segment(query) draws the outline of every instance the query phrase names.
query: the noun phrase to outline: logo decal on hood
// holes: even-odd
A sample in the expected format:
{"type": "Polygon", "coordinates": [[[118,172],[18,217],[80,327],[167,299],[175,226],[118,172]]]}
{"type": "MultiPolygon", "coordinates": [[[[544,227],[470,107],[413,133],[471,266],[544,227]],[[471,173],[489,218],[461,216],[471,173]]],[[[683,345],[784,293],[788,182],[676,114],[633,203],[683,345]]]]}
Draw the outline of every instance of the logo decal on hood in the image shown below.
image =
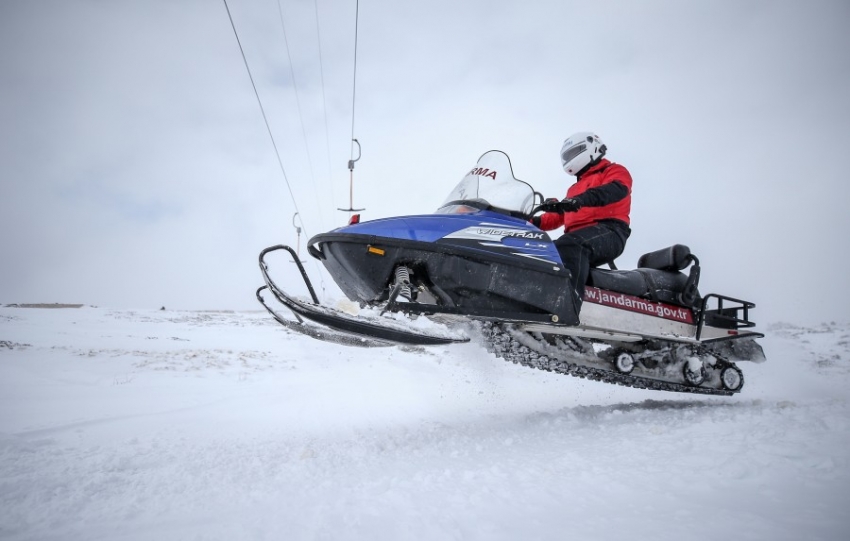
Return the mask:
{"type": "Polygon", "coordinates": [[[486,168],[475,168],[469,172],[468,175],[475,175],[489,177],[495,180],[497,174],[496,170],[490,170],[486,168]]]}
{"type": "Polygon", "coordinates": [[[544,232],[519,229],[494,227],[488,227],[484,224],[478,226],[468,227],[450,234],[443,238],[467,239],[472,240],[493,241],[495,236],[500,240],[506,237],[513,237],[541,241],[549,240],[544,232]]]}
{"type": "Polygon", "coordinates": [[[518,237],[528,239],[542,240],[544,235],[542,232],[506,229],[482,228],[478,228],[478,235],[485,235],[498,236],[502,238],[507,237],[518,237]]]}

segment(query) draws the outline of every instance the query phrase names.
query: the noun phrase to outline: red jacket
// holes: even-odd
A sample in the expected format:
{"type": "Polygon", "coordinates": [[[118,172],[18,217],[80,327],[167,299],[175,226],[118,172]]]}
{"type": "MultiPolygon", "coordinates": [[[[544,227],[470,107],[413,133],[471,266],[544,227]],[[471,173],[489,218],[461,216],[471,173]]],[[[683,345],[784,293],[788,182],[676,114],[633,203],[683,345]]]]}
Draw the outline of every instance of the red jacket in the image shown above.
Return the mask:
{"type": "Polygon", "coordinates": [[[624,166],[603,159],[583,173],[573,185],[567,191],[567,198],[576,198],[585,205],[576,212],[560,214],[554,213],[545,213],[541,216],[540,229],[548,231],[563,226],[567,232],[572,231],[595,224],[601,220],[610,219],[620,220],[628,225],[630,221],[629,217],[631,200],[632,179],[628,171],[624,166]],[[628,194],[622,199],[603,206],[589,206],[580,196],[589,190],[609,184],[615,181],[619,182],[628,189],[628,194]]]}

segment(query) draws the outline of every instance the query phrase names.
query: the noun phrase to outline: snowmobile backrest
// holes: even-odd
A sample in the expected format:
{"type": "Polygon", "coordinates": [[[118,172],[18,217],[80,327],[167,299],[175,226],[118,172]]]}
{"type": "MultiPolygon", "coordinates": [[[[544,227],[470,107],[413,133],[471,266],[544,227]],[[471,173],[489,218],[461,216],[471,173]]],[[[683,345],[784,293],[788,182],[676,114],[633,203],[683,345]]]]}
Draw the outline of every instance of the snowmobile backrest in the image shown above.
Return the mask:
{"type": "Polygon", "coordinates": [[[638,268],[646,268],[667,271],[680,271],[686,268],[696,258],[692,256],[689,248],[684,245],[677,244],[666,248],[645,254],[638,260],[638,268]]]}

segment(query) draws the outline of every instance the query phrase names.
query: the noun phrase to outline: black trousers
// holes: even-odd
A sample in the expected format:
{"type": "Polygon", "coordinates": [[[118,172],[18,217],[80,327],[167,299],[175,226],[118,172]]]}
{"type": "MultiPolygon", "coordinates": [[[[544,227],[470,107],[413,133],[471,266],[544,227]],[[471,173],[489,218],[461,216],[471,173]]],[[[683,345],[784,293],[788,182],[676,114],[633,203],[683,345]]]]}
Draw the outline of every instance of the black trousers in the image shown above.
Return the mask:
{"type": "Polygon", "coordinates": [[[590,268],[612,261],[622,253],[631,231],[627,224],[618,220],[606,220],[590,226],[566,233],[554,241],[565,268],[570,271],[575,294],[576,308],[580,307],[583,300],[585,286],[588,279],[590,268]]]}

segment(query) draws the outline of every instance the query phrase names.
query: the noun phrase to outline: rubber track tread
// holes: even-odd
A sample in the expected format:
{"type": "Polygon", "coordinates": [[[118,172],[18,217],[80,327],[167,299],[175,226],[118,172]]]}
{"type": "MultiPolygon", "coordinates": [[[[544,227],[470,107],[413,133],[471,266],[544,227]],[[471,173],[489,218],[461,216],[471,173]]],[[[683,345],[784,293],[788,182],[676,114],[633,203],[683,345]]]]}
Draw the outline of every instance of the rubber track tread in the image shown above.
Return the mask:
{"type": "Polygon", "coordinates": [[[581,365],[560,359],[553,359],[540,354],[521,344],[514,339],[498,323],[484,323],[482,330],[492,352],[507,361],[524,366],[541,370],[597,381],[641,389],[698,394],[728,396],[735,394],[735,392],[723,389],[690,386],[671,382],[666,382],[619,372],[581,365]]]}

